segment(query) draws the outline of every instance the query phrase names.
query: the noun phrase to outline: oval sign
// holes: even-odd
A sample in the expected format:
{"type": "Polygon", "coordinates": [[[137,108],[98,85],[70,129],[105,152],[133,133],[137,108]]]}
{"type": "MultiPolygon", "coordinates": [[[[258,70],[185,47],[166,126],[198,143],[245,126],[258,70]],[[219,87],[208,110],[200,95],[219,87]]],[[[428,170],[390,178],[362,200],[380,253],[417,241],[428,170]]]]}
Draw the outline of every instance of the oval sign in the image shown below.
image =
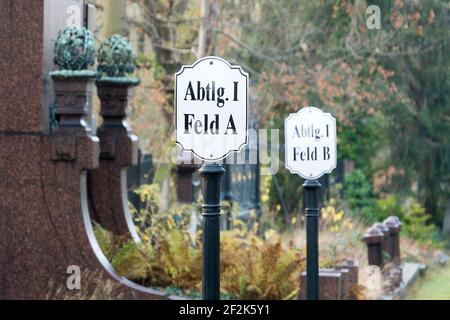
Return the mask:
{"type": "Polygon", "coordinates": [[[225,158],[229,153],[238,151],[248,143],[248,106],[249,78],[247,73],[243,71],[241,67],[231,65],[225,60],[218,57],[210,56],[201,59],[190,66],[183,66],[175,77],[175,129],[176,143],[185,151],[190,151],[199,158],[205,161],[215,161],[225,158]]]}
{"type": "Polygon", "coordinates": [[[285,120],[285,163],[286,167],[291,173],[295,173],[306,179],[317,179],[326,173],[331,173],[336,166],[337,161],[336,140],[336,119],[329,113],[325,113],[321,110],[315,107],[304,107],[297,112],[289,115],[285,120]]]}

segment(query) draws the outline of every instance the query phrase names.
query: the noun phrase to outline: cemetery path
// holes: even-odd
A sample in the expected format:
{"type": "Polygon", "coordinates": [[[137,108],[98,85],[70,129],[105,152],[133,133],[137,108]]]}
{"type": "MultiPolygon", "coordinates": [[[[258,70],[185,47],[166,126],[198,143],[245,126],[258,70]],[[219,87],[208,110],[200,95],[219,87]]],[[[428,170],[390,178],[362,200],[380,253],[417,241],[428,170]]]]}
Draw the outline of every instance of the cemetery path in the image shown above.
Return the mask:
{"type": "Polygon", "coordinates": [[[450,265],[446,265],[446,266],[442,268],[432,269],[428,270],[425,278],[419,280],[412,288],[410,293],[406,296],[405,300],[450,300],[450,265]]]}

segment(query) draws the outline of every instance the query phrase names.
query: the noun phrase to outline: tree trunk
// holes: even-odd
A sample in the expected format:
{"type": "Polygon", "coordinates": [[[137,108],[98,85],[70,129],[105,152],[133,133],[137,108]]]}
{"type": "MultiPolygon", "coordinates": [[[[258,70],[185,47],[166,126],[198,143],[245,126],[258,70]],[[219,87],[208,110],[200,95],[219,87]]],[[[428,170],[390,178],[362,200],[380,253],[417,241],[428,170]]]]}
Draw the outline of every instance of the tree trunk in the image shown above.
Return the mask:
{"type": "Polygon", "coordinates": [[[211,3],[207,0],[201,0],[201,20],[200,25],[198,42],[197,57],[199,59],[206,55],[207,51],[208,43],[208,36],[210,27],[211,9],[211,3]]]}
{"type": "Polygon", "coordinates": [[[443,231],[444,235],[449,236],[450,236],[450,196],[447,200],[446,206],[444,214],[443,227],[443,231]]]}
{"type": "Polygon", "coordinates": [[[107,38],[108,37],[115,34],[127,35],[126,20],[126,0],[109,0],[105,2],[104,17],[103,35],[107,38]]]}
{"type": "Polygon", "coordinates": [[[433,217],[431,222],[436,222],[435,220],[438,207],[439,187],[441,183],[440,179],[441,177],[437,175],[435,168],[436,164],[437,154],[431,150],[429,150],[430,155],[425,159],[424,164],[421,168],[422,173],[421,171],[420,175],[422,180],[420,184],[421,188],[421,192],[423,199],[425,208],[427,213],[433,217]]]}

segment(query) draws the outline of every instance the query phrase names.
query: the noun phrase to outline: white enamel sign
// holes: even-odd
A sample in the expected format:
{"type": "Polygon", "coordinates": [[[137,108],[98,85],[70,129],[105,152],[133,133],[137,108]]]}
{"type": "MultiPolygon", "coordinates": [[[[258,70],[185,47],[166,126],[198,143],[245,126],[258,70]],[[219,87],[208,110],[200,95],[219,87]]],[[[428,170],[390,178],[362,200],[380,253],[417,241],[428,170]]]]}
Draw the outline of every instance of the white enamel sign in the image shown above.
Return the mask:
{"type": "Polygon", "coordinates": [[[306,107],[301,109],[296,113],[291,114],[285,120],[285,158],[286,168],[292,173],[296,173],[306,179],[317,179],[326,173],[330,173],[336,166],[337,161],[336,140],[336,120],[332,117],[330,113],[325,113],[320,109],[313,107],[306,107]]]}
{"type": "Polygon", "coordinates": [[[248,74],[238,66],[231,66],[226,60],[211,56],[200,59],[191,66],[183,66],[176,75],[175,84],[175,115],[176,143],[185,151],[191,151],[199,158],[206,161],[216,161],[224,158],[231,152],[240,150],[248,142],[248,91],[249,81],[248,74]]]}

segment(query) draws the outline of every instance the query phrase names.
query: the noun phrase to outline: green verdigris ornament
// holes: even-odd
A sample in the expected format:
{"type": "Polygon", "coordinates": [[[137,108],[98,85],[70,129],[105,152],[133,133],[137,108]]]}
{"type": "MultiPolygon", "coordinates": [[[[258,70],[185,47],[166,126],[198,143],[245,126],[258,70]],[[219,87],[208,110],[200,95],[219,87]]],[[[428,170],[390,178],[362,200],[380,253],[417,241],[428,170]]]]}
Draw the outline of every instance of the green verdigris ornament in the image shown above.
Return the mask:
{"type": "Polygon", "coordinates": [[[72,133],[82,127],[84,135],[85,126],[83,118],[87,116],[95,78],[98,73],[94,70],[87,69],[95,63],[95,41],[91,32],[83,27],[70,26],[60,31],[57,36],[54,47],[54,63],[58,66],[60,70],[50,72],[50,77],[52,78],[55,95],[53,104],[49,106],[50,124],[50,130],[56,129],[72,133]]]}
{"type": "Polygon", "coordinates": [[[94,64],[95,41],[90,31],[83,27],[82,28],[73,26],[72,27],[68,27],[58,33],[57,39],[55,43],[54,52],[55,56],[54,59],[54,63],[62,69],[69,70],[83,70],[94,64]]]}
{"type": "Polygon", "coordinates": [[[60,67],[60,70],[50,73],[55,76],[95,76],[96,72],[92,70],[87,70],[91,66],[95,64],[95,39],[90,31],[83,27],[70,26],[64,29],[59,32],[54,47],[54,63],[60,67]]]}
{"type": "Polygon", "coordinates": [[[100,77],[101,81],[122,82],[133,84],[138,84],[139,80],[135,78],[131,78],[127,76],[135,71],[136,63],[136,54],[128,40],[121,36],[116,34],[108,38],[100,47],[98,53],[98,74],[100,77]]]}

